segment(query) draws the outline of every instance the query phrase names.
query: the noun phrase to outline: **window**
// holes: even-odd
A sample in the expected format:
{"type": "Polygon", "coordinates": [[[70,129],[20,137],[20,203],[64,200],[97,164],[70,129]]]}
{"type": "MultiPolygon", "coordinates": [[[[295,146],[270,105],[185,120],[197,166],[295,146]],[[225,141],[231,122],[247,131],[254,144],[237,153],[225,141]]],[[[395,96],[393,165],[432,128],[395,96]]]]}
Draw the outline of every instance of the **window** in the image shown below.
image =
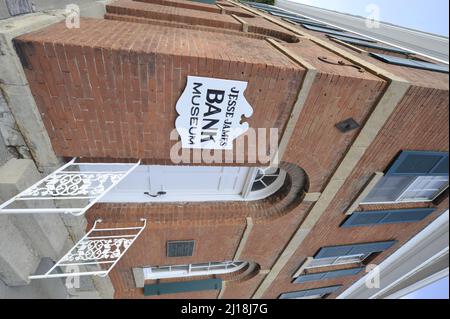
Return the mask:
{"type": "Polygon", "coordinates": [[[256,2],[246,1],[242,3],[244,3],[250,6],[259,8],[263,8],[269,10],[277,10],[284,11],[284,10],[275,6],[269,4],[258,2],[256,2]]]}
{"type": "Polygon", "coordinates": [[[193,166],[151,165],[140,165],[105,196],[100,200],[104,202],[175,202],[218,201],[246,201],[263,199],[275,193],[284,183],[286,173],[280,168],[256,168],[237,166],[233,167],[219,166],[193,166]]]}
{"type": "MultiPolygon", "coordinates": [[[[292,20],[297,20],[305,22],[308,21],[314,22],[311,20],[299,15],[287,13],[288,12],[270,12],[270,14],[278,17],[285,18],[292,20]]],[[[324,25],[323,23],[322,25],[324,25]]]]}
{"type": "Polygon", "coordinates": [[[181,257],[192,256],[193,254],[194,246],[195,242],[194,240],[190,240],[188,241],[168,241],[167,244],[167,256],[170,257],[181,257]]]}
{"type": "Polygon", "coordinates": [[[383,45],[365,40],[361,40],[350,38],[346,36],[342,36],[327,34],[330,38],[339,40],[353,45],[357,45],[380,50],[394,52],[394,53],[405,54],[405,55],[410,54],[410,52],[400,49],[383,45]]]}
{"type": "Polygon", "coordinates": [[[414,179],[414,180],[399,197],[396,201],[425,201],[433,199],[436,194],[441,192],[441,190],[447,187],[448,178],[444,176],[420,176],[414,179]]]}
{"type": "Polygon", "coordinates": [[[425,202],[433,200],[448,187],[448,168],[449,164],[448,153],[440,152],[425,152],[403,151],[382,179],[374,187],[362,203],[385,203],[408,202],[425,202]]]}
{"type": "Polygon", "coordinates": [[[325,267],[339,265],[347,264],[360,263],[367,257],[365,254],[358,254],[354,255],[344,256],[333,257],[314,259],[305,267],[305,269],[309,269],[321,267],[325,267]]]}
{"type": "Polygon", "coordinates": [[[144,268],[144,280],[151,280],[169,278],[191,277],[196,276],[203,276],[223,274],[231,273],[239,270],[245,267],[249,263],[242,261],[227,261],[223,262],[215,262],[191,264],[180,265],[162,266],[148,267],[144,268]]]}
{"type": "Polygon", "coordinates": [[[8,9],[10,15],[13,16],[30,13],[34,11],[33,8],[32,2],[28,0],[23,0],[19,1],[15,0],[6,0],[6,5],[8,9]]]}
{"type": "Polygon", "coordinates": [[[253,182],[251,190],[253,192],[259,191],[263,189],[267,188],[274,183],[275,183],[280,176],[281,172],[281,170],[276,168],[268,168],[266,169],[257,169],[256,175],[253,182]]]}
{"type": "Polygon", "coordinates": [[[325,272],[313,273],[304,274],[299,276],[295,279],[293,283],[300,283],[307,282],[324,280],[342,277],[347,276],[355,275],[361,272],[365,267],[359,267],[355,268],[345,269],[325,272]]]}
{"type": "Polygon", "coordinates": [[[368,226],[385,224],[389,224],[421,221],[433,212],[435,210],[432,208],[419,208],[417,209],[386,210],[372,211],[365,211],[355,212],[345,220],[341,227],[349,227],[368,226]]]}
{"type": "Polygon", "coordinates": [[[284,293],[280,295],[279,299],[319,299],[324,298],[329,295],[335,292],[340,288],[343,286],[339,285],[334,285],[336,286],[332,286],[312,289],[297,291],[292,292],[284,293]]]}
{"type": "Polygon", "coordinates": [[[374,253],[381,252],[391,247],[397,241],[387,241],[383,242],[379,242],[346,245],[322,247],[314,257],[315,258],[311,260],[306,264],[305,269],[347,264],[362,263],[367,258],[374,253]]]}
{"type": "Polygon", "coordinates": [[[313,31],[319,32],[336,35],[348,37],[349,38],[362,40],[370,42],[375,42],[375,41],[356,35],[344,32],[343,30],[339,31],[325,27],[318,27],[306,24],[301,24],[307,29],[313,31]]]}
{"type": "Polygon", "coordinates": [[[421,61],[410,59],[395,57],[387,55],[376,53],[370,53],[370,55],[384,62],[391,64],[402,66],[432,71],[440,72],[445,73],[449,73],[449,69],[448,66],[435,64],[433,63],[421,61]]]}
{"type": "Polygon", "coordinates": [[[342,31],[341,29],[333,27],[330,26],[322,23],[302,18],[295,18],[285,17],[284,20],[288,20],[298,25],[298,24],[318,27],[325,28],[330,29],[328,30],[342,31]]]}

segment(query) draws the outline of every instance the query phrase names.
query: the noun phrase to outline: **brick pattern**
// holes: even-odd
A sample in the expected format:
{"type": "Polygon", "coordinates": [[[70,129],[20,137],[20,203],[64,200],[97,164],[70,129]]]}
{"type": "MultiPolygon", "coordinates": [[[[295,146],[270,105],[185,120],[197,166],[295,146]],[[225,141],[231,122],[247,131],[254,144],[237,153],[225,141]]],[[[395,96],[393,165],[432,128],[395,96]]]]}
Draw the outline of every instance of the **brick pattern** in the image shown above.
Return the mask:
{"type": "MultiPolygon", "coordinates": [[[[332,61],[346,60],[304,38],[299,41],[291,32],[260,18],[243,18],[249,25],[249,34],[240,33],[240,24],[228,14],[209,12],[213,6],[180,0],[135,1],[119,1],[110,5],[105,20],[81,19],[82,29],[70,30],[59,24],[19,38],[15,40],[29,82],[55,150],[59,156],[86,156],[88,161],[103,158],[108,161],[141,159],[148,164],[169,164],[169,151],[174,142],[167,140],[176,116],[174,105],[184,87],[187,74],[249,81],[245,96],[256,112],[249,121],[251,127],[277,127],[283,130],[301,85],[305,70],[262,39],[265,35],[283,41],[282,45],[318,69],[316,77],[285,154],[283,166],[289,173],[289,178],[279,192],[262,201],[244,203],[112,204],[95,205],[86,215],[91,225],[96,218],[102,218],[113,226],[147,217],[149,226],[111,273],[117,298],[143,298],[143,289],[135,289],[131,268],[136,266],[181,264],[233,259],[246,225],[245,217],[252,217],[255,223],[240,258],[258,263],[262,269],[270,269],[297,228],[314,204],[302,201],[304,191],[321,192],[359,132],[339,133],[334,124],[351,117],[363,126],[386,87],[386,82],[370,72],[359,72],[356,68],[325,63],[317,58],[324,55],[332,61]],[[198,244],[193,257],[169,258],[165,256],[165,241],[195,239],[198,244]]],[[[292,285],[292,276],[306,257],[314,255],[321,246],[358,243],[394,239],[399,242],[392,249],[377,256],[372,262],[379,263],[448,208],[448,192],[436,203],[360,206],[364,210],[384,208],[436,206],[438,210],[421,222],[346,229],[338,227],[345,218],[344,213],[375,171],[383,171],[401,150],[423,150],[448,151],[448,76],[440,73],[390,65],[332,42],[332,44],[410,81],[413,85],[319,221],[263,297],[274,298],[285,292],[337,284],[349,285],[363,275],[292,285]]],[[[241,282],[231,282],[225,289],[224,298],[250,298],[264,277],[261,273],[241,282]]],[[[217,298],[218,291],[164,295],[163,298],[217,298]]],[[[329,41],[323,34],[311,32],[299,26],[301,32],[310,33],[329,41]]],[[[232,10],[245,11],[235,7],[225,6],[232,10]]]]}
{"type": "Polygon", "coordinates": [[[264,35],[256,33],[247,32],[243,32],[234,30],[218,28],[199,25],[193,25],[182,23],[170,21],[144,18],[128,15],[106,13],[104,17],[105,19],[121,21],[141,23],[153,25],[158,25],[171,27],[175,28],[179,28],[205,31],[212,32],[222,33],[235,36],[245,37],[263,40],[266,38],[264,35]]]}
{"type": "Polygon", "coordinates": [[[203,31],[172,28],[107,20],[82,19],[80,29],[67,29],[62,23],[16,39],[16,46],[21,47],[29,66],[25,71],[56,153],[61,156],[109,157],[114,158],[140,158],[158,160],[170,159],[170,149],[176,142],[168,139],[178,115],[175,109],[175,104],[185,86],[187,75],[193,75],[249,81],[245,96],[254,109],[254,113],[248,122],[251,127],[283,129],[295,100],[304,70],[264,41],[217,33],[213,34],[203,31]]]}
{"type": "MultiPolygon", "coordinates": [[[[167,6],[181,8],[190,9],[215,13],[221,13],[221,9],[216,5],[209,4],[190,1],[180,0],[133,0],[135,1],[153,4],[157,4],[167,6]]],[[[254,15],[250,14],[246,11],[240,8],[235,6],[228,3],[220,2],[215,2],[224,8],[226,14],[234,14],[241,17],[254,17],[254,15]]]]}
{"type": "MultiPolygon", "coordinates": [[[[233,31],[242,31],[242,24],[228,14],[212,13],[208,13],[191,9],[178,9],[178,7],[167,7],[164,5],[145,3],[135,3],[130,0],[120,0],[106,6],[107,12],[106,17],[123,20],[122,16],[130,21],[151,24],[155,19],[172,23],[183,24],[190,27],[201,26],[208,27],[210,31],[213,27],[216,32],[233,31]],[[133,20],[129,17],[135,17],[133,20]]],[[[241,17],[249,24],[249,32],[282,40],[286,42],[293,43],[298,42],[298,38],[295,34],[273,24],[261,18],[250,16],[243,14],[234,14],[241,17]]],[[[192,4],[186,4],[188,7],[192,4]]]]}
{"type": "MultiPolygon", "coordinates": [[[[130,291],[136,290],[132,272],[132,267],[136,267],[162,265],[171,265],[197,263],[216,261],[232,260],[237,246],[245,228],[245,220],[238,224],[234,224],[224,223],[220,224],[198,225],[186,224],[181,222],[175,228],[168,225],[150,222],[146,229],[127,252],[127,256],[121,259],[114,269],[110,272],[110,277],[114,284],[116,292],[116,297],[121,297],[130,293],[130,291]],[[189,239],[196,239],[196,245],[193,257],[167,257],[164,245],[168,240],[186,240],[189,239]],[[216,247],[210,250],[209,247],[216,247]],[[213,237],[209,236],[213,233],[213,237]]],[[[215,291],[213,299],[218,295],[215,291]]],[[[162,296],[165,298],[170,298],[173,296],[162,296]]],[[[185,297],[190,296],[182,294],[185,297]]]]}
{"type": "Polygon", "coordinates": [[[245,18],[245,17],[241,19],[248,24],[248,31],[273,37],[284,41],[290,43],[295,43],[299,41],[297,36],[293,33],[260,17],[250,18],[245,18]]]}
{"type": "Polygon", "coordinates": [[[150,4],[128,0],[120,0],[106,5],[106,9],[107,13],[130,15],[145,18],[166,20],[195,25],[202,25],[206,26],[236,30],[241,30],[241,24],[229,15],[217,13],[206,13],[201,11],[190,9],[169,6],[154,4],[150,4]]]}
{"type": "MultiPolygon", "coordinates": [[[[364,205],[364,209],[387,208],[394,208],[436,207],[436,211],[420,222],[360,227],[348,229],[338,227],[347,216],[343,215],[375,171],[385,171],[393,160],[401,150],[413,150],[448,151],[448,91],[412,86],[378,135],[343,186],[305,240],[274,282],[267,291],[265,298],[275,298],[282,292],[313,288],[329,285],[340,284],[349,285],[365,273],[356,276],[332,279],[324,281],[299,284],[291,284],[292,276],[306,257],[314,255],[320,247],[326,246],[390,240],[394,239],[399,241],[387,251],[376,256],[371,262],[377,264],[387,257],[446,210],[448,206],[448,196],[437,205],[430,203],[403,204],[393,205],[364,205]]],[[[338,293],[329,296],[333,299],[338,293]]]]}
{"type": "Polygon", "coordinates": [[[303,109],[292,136],[289,144],[285,154],[285,160],[295,163],[304,169],[310,180],[310,192],[321,192],[337,166],[359,132],[359,128],[345,133],[340,133],[335,125],[340,122],[351,117],[362,127],[378,99],[382,94],[386,84],[382,81],[363,81],[357,78],[348,78],[340,75],[320,74],[313,85],[308,99],[303,109]]]}
{"type": "MultiPolygon", "coordinates": [[[[402,105],[398,107],[396,113],[378,136],[376,141],[343,188],[304,243],[299,249],[271,287],[265,297],[276,298],[280,293],[337,284],[348,285],[363,275],[332,279],[325,281],[291,285],[292,276],[305,257],[313,255],[321,247],[327,245],[345,244],[394,239],[398,240],[398,245],[386,252],[378,255],[372,262],[378,263],[400,246],[440,214],[448,205],[448,197],[440,202],[436,213],[419,223],[384,225],[380,227],[363,227],[351,230],[337,228],[344,218],[344,211],[354,199],[374,171],[384,170],[401,149],[411,149],[448,150],[448,124],[445,120],[448,116],[448,98],[444,96],[449,80],[440,79],[440,74],[398,67],[394,68],[374,61],[367,57],[369,61],[413,81],[418,86],[411,90],[402,105]],[[441,87],[444,91],[426,89],[433,86],[441,87]]],[[[311,95],[316,103],[325,102],[313,112],[314,101],[307,102],[293,137],[291,147],[286,158],[305,167],[310,179],[310,191],[321,189],[337,164],[348,144],[335,141],[336,133],[331,130],[332,124],[327,117],[332,110],[343,110],[347,104],[342,101],[342,88],[353,88],[353,92],[360,92],[353,86],[364,81],[356,81],[350,84],[339,83],[338,93],[330,93],[329,87],[321,93],[314,91],[311,95]],[[323,96],[340,97],[335,101],[342,102],[341,107],[326,107],[335,104],[326,102],[323,96]],[[326,148],[334,151],[335,158],[328,156],[326,148]],[[342,150],[342,154],[336,155],[336,150],[342,150]],[[309,156],[313,149],[316,153],[309,156]],[[328,131],[325,122],[330,125],[328,131]],[[325,116],[322,120],[320,111],[325,116]],[[318,133],[325,133],[319,138],[318,133]],[[316,161],[324,161],[320,165],[316,161]]],[[[270,268],[277,256],[312,205],[304,202],[291,213],[269,223],[256,224],[241,258],[248,260],[257,260],[263,269],[270,268]]],[[[249,298],[264,277],[259,275],[243,283],[227,286],[224,298],[249,298]]],[[[337,68],[333,70],[327,69],[331,74],[321,75],[322,80],[328,78],[330,83],[336,83],[335,75],[354,72],[351,68],[346,68],[321,65],[316,61],[319,70],[326,68],[337,68]]],[[[311,54],[316,48],[298,50],[298,54],[310,62],[314,62],[318,52],[311,54]]],[[[366,112],[370,114],[370,107],[378,98],[372,89],[373,99],[368,99],[366,112]]],[[[382,92],[384,85],[383,81],[378,81],[379,92],[382,92]]],[[[351,106],[348,115],[354,114],[355,108],[351,106]]],[[[355,137],[356,132],[351,136],[347,136],[349,142],[355,137]]],[[[362,100],[358,98],[354,105],[360,105],[362,100]]],[[[317,89],[325,86],[317,81],[317,89]]],[[[339,292],[328,297],[334,298],[339,292]]],[[[419,203],[415,208],[425,205],[419,203]]],[[[306,43],[302,40],[298,45],[306,43]]],[[[350,92],[347,97],[354,96],[350,92]]]]}
{"type": "Polygon", "coordinates": [[[133,1],[139,2],[155,4],[173,7],[203,11],[215,13],[219,13],[221,12],[220,8],[215,5],[211,4],[204,3],[191,1],[177,0],[135,0],[133,1]]]}

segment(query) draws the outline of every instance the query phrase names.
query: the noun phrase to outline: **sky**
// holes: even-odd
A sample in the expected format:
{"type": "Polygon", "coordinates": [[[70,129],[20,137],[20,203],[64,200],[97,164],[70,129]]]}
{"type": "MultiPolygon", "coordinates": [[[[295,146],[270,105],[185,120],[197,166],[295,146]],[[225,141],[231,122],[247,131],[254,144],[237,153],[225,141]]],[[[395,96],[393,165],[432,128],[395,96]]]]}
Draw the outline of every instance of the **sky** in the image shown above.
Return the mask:
{"type": "Polygon", "coordinates": [[[433,283],[403,297],[403,299],[449,299],[449,277],[447,276],[433,283]]]}
{"type": "Polygon", "coordinates": [[[414,29],[441,35],[449,37],[449,0],[289,0],[291,1],[310,5],[331,10],[367,17],[369,13],[365,11],[367,6],[374,4],[379,7],[380,19],[378,20],[414,29]]]}

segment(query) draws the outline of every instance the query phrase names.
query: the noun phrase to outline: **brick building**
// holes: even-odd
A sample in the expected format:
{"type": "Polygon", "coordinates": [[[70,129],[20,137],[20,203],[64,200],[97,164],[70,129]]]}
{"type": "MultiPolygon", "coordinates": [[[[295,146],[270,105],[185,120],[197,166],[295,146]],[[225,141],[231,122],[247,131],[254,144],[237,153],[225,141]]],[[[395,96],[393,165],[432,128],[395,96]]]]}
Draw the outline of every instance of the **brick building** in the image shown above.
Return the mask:
{"type": "MultiPolygon", "coordinates": [[[[221,0],[211,4],[182,0],[119,0],[106,5],[104,19],[81,18],[80,28],[69,28],[62,22],[15,37],[13,43],[44,125],[51,152],[66,162],[75,157],[82,163],[105,163],[104,167],[140,161],[139,165],[85,211],[88,231],[101,218],[103,227],[110,229],[141,225],[141,219],[146,219],[146,226],[108,274],[117,298],[334,298],[364,275],[366,265],[380,263],[448,209],[448,67],[426,58],[265,5],[221,0]],[[219,156],[243,157],[242,163],[174,163],[171,151],[179,140],[170,137],[180,112],[177,104],[187,85],[187,76],[246,82],[245,97],[254,112],[245,119],[251,129],[278,129],[278,167],[269,167],[261,160],[252,161],[251,152],[256,146],[249,142],[243,154],[238,154],[236,145],[219,156]]],[[[36,150],[32,154],[39,168],[45,167],[36,150]]],[[[268,140],[257,150],[268,153],[268,140]]],[[[245,133],[236,140],[248,138],[245,133]]]]}

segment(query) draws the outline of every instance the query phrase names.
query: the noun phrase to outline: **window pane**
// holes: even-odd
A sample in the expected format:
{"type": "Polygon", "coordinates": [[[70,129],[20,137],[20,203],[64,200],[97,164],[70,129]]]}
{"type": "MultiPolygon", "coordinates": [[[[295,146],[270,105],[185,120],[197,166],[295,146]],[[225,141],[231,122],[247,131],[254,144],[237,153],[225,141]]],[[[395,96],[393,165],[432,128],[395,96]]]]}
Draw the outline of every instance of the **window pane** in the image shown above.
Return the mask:
{"type": "Polygon", "coordinates": [[[211,264],[209,263],[197,263],[195,264],[194,264],[191,266],[197,268],[202,267],[207,267],[211,264]]]}
{"type": "Polygon", "coordinates": [[[334,262],[336,261],[337,257],[330,257],[328,258],[320,258],[312,260],[307,266],[306,269],[310,268],[323,267],[333,265],[334,262]]]}
{"type": "Polygon", "coordinates": [[[375,53],[370,53],[370,55],[380,60],[391,64],[427,70],[448,73],[450,69],[445,65],[440,65],[428,62],[419,61],[415,60],[396,57],[383,54],[375,53]]]}
{"type": "Polygon", "coordinates": [[[410,53],[410,52],[400,49],[383,45],[382,45],[364,40],[360,40],[349,38],[344,36],[332,35],[328,35],[331,37],[345,42],[351,44],[363,46],[370,48],[378,49],[402,54],[406,54],[410,53]]]}
{"type": "Polygon", "coordinates": [[[399,201],[408,201],[427,200],[431,200],[435,197],[447,186],[448,182],[448,177],[444,176],[421,176],[416,178],[414,182],[409,186],[399,199],[399,201]]]}
{"type": "Polygon", "coordinates": [[[335,265],[345,264],[352,263],[357,263],[362,261],[365,257],[365,255],[363,254],[357,254],[359,255],[355,255],[338,257],[334,264],[335,265]]]}
{"type": "Polygon", "coordinates": [[[188,265],[182,265],[180,266],[173,266],[171,267],[171,271],[188,271],[189,267],[188,265]]]}
{"type": "Polygon", "coordinates": [[[363,201],[364,203],[383,202],[395,202],[397,199],[415,179],[417,177],[411,176],[386,176],[382,178],[363,201]]]}
{"type": "Polygon", "coordinates": [[[343,31],[338,31],[324,27],[316,27],[311,25],[303,24],[302,24],[306,29],[314,31],[321,32],[329,34],[344,36],[348,38],[350,38],[362,40],[371,42],[375,42],[376,41],[353,34],[348,33],[343,31]]]}
{"type": "Polygon", "coordinates": [[[168,267],[160,267],[158,268],[151,268],[149,269],[151,273],[155,273],[166,272],[170,271],[170,268],[168,267]]]}
{"type": "Polygon", "coordinates": [[[265,188],[265,186],[261,181],[257,181],[253,183],[251,191],[256,191],[261,190],[265,188]]]}
{"type": "Polygon", "coordinates": [[[414,201],[423,200],[428,201],[426,200],[431,200],[434,198],[434,194],[436,194],[436,191],[408,191],[399,198],[399,201],[414,201]]]}
{"type": "Polygon", "coordinates": [[[268,186],[272,184],[278,177],[279,176],[266,176],[263,178],[263,182],[268,186]]]}

